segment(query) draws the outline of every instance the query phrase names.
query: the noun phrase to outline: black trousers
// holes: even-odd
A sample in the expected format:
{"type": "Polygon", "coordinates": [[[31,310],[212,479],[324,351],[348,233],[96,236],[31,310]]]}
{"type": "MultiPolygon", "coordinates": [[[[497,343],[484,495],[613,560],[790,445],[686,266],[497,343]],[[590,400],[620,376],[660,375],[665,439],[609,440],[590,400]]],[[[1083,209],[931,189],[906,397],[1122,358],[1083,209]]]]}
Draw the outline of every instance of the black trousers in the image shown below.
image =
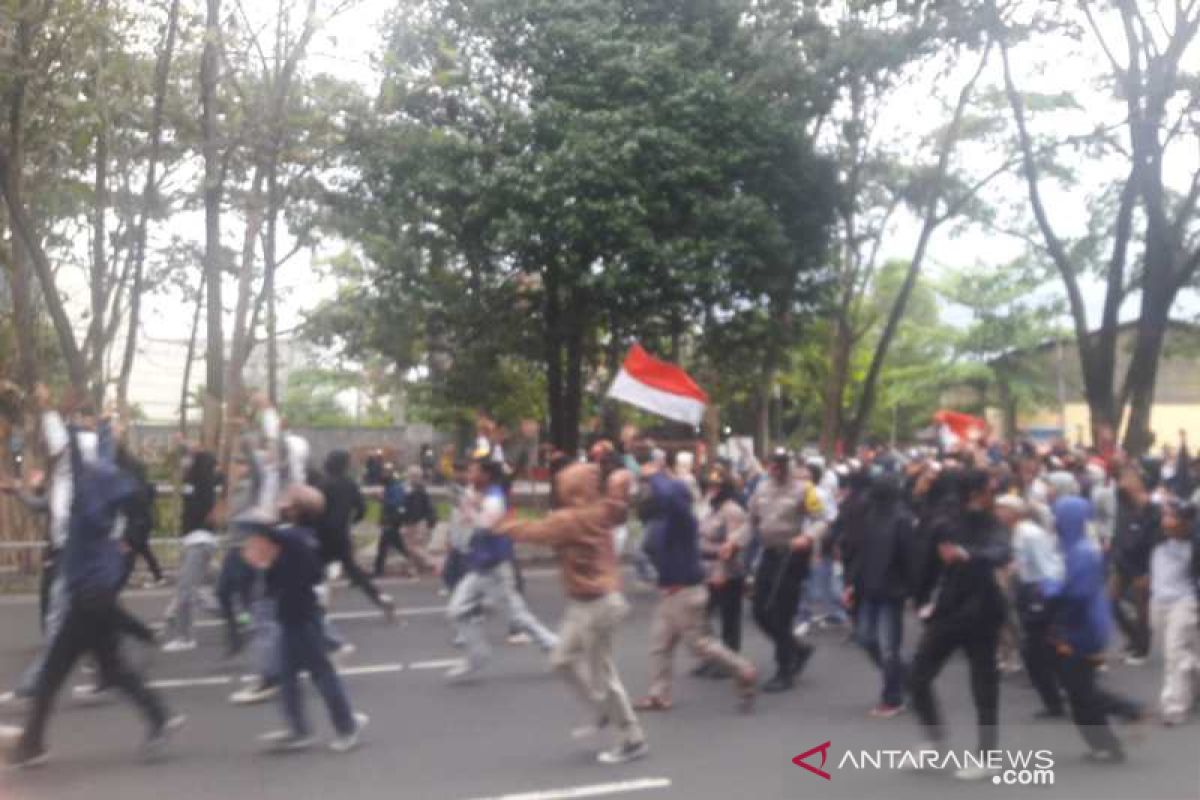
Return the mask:
{"type": "Polygon", "coordinates": [[[776,667],[781,674],[791,675],[798,667],[801,652],[810,649],[809,645],[798,641],[792,632],[804,579],[807,573],[807,556],[784,548],[770,548],[763,550],[756,575],[753,602],[753,613],[757,625],[774,643],[776,667]]]}
{"type": "Polygon", "coordinates": [[[146,718],[151,731],[161,728],[166,718],[166,710],[161,700],[122,659],[118,648],[119,630],[122,623],[115,593],[109,592],[79,593],[73,598],[58,634],[51,643],[42,678],[38,686],[19,747],[28,752],[43,749],[45,732],[55,699],[63,684],[78,660],[89,652],[96,662],[101,683],[120,689],[131,698],[146,718]]]}
{"type": "Polygon", "coordinates": [[[160,564],[150,547],[149,539],[135,541],[125,540],[129,548],[125,557],[125,569],[121,584],[123,586],[127,583],[136,565],[137,558],[142,557],[156,582],[162,580],[163,574],[160,564]]]}
{"type": "Polygon", "coordinates": [[[1131,575],[1117,568],[1110,577],[1109,588],[1114,619],[1125,636],[1130,650],[1136,655],[1144,657],[1149,654],[1151,642],[1149,603],[1150,588],[1148,575],[1131,575]],[[1124,602],[1127,598],[1133,606],[1134,612],[1132,618],[1127,611],[1124,602]]]}
{"type": "Polygon", "coordinates": [[[53,585],[58,575],[58,561],[59,555],[55,553],[48,553],[44,558],[39,584],[39,619],[42,632],[45,632],[46,622],[53,585]]]}
{"type": "Polygon", "coordinates": [[[979,749],[984,752],[997,749],[998,739],[999,672],[997,662],[997,651],[1000,629],[995,623],[973,626],[959,625],[949,627],[934,620],[926,625],[912,662],[909,677],[909,690],[914,710],[930,741],[938,745],[945,741],[946,733],[932,684],[951,656],[959,649],[965,651],[969,664],[971,689],[977,715],[979,749]]]}
{"type": "Polygon", "coordinates": [[[398,526],[394,526],[381,527],[374,567],[374,576],[380,578],[383,574],[389,548],[393,548],[412,563],[412,560],[398,526]]]}
{"type": "Polygon", "coordinates": [[[322,554],[323,560],[326,565],[333,563],[339,563],[351,584],[358,589],[376,606],[383,606],[380,592],[368,574],[362,569],[354,558],[352,545],[347,534],[345,539],[334,544],[322,554]]]}
{"type": "Polygon", "coordinates": [[[1136,720],[1143,714],[1139,704],[1103,689],[1097,683],[1096,676],[1098,661],[1073,654],[1058,656],[1058,671],[1067,694],[1073,720],[1086,743],[1094,751],[1122,752],[1122,746],[1108,723],[1108,716],[1116,716],[1129,720],[1136,720]]]}
{"type": "Polygon", "coordinates": [[[1021,622],[1021,655],[1030,679],[1041,700],[1046,711],[1056,714],[1063,712],[1063,697],[1058,674],[1057,656],[1049,636],[1049,619],[1045,608],[1032,587],[1020,586],[1017,592],[1017,607],[1021,622]]]}
{"type": "Polygon", "coordinates": [[[722,642],[730,649],[736,652],[740,650],[742,635],[742,614],[745,583],[744,577],[728,578],[721,586],[709,585],[709,598],[707,610],[710,616],[715,613],[719,616],[722,642]]]}

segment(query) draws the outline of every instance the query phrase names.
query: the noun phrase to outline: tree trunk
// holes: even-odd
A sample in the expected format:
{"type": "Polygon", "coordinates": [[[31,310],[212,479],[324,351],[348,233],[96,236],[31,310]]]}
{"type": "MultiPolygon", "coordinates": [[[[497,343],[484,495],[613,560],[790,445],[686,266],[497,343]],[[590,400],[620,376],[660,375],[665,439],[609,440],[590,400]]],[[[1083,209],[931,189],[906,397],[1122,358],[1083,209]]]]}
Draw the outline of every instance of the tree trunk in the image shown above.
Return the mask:
{"type": "Polygon", "coordinates": [[[279,401],[278,380],[277,325],[275,293],[275,280],[277,265],[278,220],[281,202],[278,187],[277,164],[272,163],[269,169],[267,180],[268,186],[268,207],[264,245],[264,267],[263,290],[265,294],[266,312],[267,392],[272,405],[277,405],[279,401]]]}
{"type": "Polygon", "coordinates": [[[572,456],[579,451],[583,392],[583,378],[584,374],[583,351],[586,328],[584,321],[585,310],[583,299],[577,289],[573,294],[569,306],[570,313],[567,322],[567,335],[565,345],[565,379],[563,405],[563,451],[572,456]]]}
{"type": "Polygon", "coordinates": [[[133,272],[130,293],[130,303],[125,345],[117,384],[117,403],[122,415],[128,415],[128,394],[140,324],[141,296],[144,289],[144,271],[149,221],[157,192],[157,169],[161,154],[165,104],[169,78],[177,35],[180,0],[172,0],[168,10],[162,46],[156,62],[147,172],[133,245],[133,272]]]}
{"type": "Polygon", "coordinates": [[[205,293],[206,275],[201,271],[200,283],[197,289],[196,300],[184,368],[183,378],[180,396],[179,419],[179,430],[181,435],[186,437],[188,433],[188,411],[189,387],[196,349],[201,312],[205,305],[205,293]]]}
{"type": "Polygon", "coordinates": [[[100,20],[96,63],[93,76],[93,101],[96,107],[97,127],[95,136],[93,202],[92,207],[92,242],[90,286],[91,314],[88,338],[92,347],[89,362],[92,399],[98,410],[103,403],[104,381],[106,287],[108,277],[107,234],[106,220],[109,202],[108,179],[108,126],[104,72],[106,56],[106,42],[105,29],[107,24],[108,0],[98,0],[97,11],[100,20]]]}
{"type": "Polygon", "coordinates": [[[561,333],[561,299],[559,295],[559,266],[551,263],[546,269],[544,276],[544,354],[547,370],[547,406],[550,419],[550,440],[555,447],[566,452],[566,443],[564,409],[563,344],[561,333]]]}
{"type": "Polygon", "coordinates": [[[830,365],[824,393],[825,404],[823,412],[821,438],[821,449],[827,459],[836,458],[842,446],[843,405],[849,374],[849,365],[853,340],[850,322],[844,313],[839,313],[831,332],[830,351],[830,365]]]}
{"type": "Polygon", "coordinates": [[[206,28],[200,68],[202,152],[204,163],[203,193],[205,214],[204,274],[207,288],[206,365],[206,380],[203,410],[203,440],[206,447],[216,452],[221,434],[221,415],[224,396],[225,360],[223,331],[221,230],[220,221],[223,177],[221,169],[217,125],[217,88],[219,77],[219,49],[221,0],[206,0],[206,28]]]}
{"type": "Polygon", "coordinates": [[[953,115],[939,148],[931,195],[924,210],[922,228],[904,282],[892,307],[871,361],[855,415],[845,435],[847,451],[857,447],[876,400],[878,380],[895,334],[907,308],[907,303],[916,284],[928,246],[934,232],[946,219],[939,212],[951,158],[960,136],[965,115],[973,89],[988,61],[991,49],[990,44],[981,56],[977,69],[960,91],[953,115]]]}
{"type": "MultiPolygon", "coordinates": [[[[14,287],[16,293],[32,299],[31,287],[24,268],[31,267],[39,285],[68,371],[69,380],[76,392],[82,396],[87,390],[87,369],[84,356],[77,345],[71,322],[55,283],[53,269],[39,239],[37,226],[29,217],[24,203],[22,174],[24,157],[25,107],[29,63],[34,37],[33,3],[29,0],[22,0],[18,11],[13,58],[15,65],[7,99],[9,141],[0,147],[0,190],[7,206],[9,223],[13,236],[14,270],[18,285],[14,287]]],[[[20,311],[26,318],[27,326],[19,326],[18,336],[26,336],[25,359],[36,359],[33,334],[37,328],[31,302],[20,311]]],[[[36,371],[34,364],[29,361],[22,370],[31,380],[36,371]]]]}

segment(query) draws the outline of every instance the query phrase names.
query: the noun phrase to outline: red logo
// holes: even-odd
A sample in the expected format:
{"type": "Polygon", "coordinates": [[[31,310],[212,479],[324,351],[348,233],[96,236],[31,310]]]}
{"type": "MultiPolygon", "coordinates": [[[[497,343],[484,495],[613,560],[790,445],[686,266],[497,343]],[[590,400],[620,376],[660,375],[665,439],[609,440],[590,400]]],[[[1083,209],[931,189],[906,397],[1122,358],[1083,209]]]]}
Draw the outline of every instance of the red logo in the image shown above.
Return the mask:
{"type": "Polygon", "coordinates": [[[823,770],[827,760],[828,750],[831,745],[831,741],[826,742],[811,749],[799,755],[792,759],[792,763],[797,766],[807,770],[827,780],[831,780],[831,775],[823,770]],[[820,767],[814,767],[804,760],[819,752],[821,756],[820,767]]]}

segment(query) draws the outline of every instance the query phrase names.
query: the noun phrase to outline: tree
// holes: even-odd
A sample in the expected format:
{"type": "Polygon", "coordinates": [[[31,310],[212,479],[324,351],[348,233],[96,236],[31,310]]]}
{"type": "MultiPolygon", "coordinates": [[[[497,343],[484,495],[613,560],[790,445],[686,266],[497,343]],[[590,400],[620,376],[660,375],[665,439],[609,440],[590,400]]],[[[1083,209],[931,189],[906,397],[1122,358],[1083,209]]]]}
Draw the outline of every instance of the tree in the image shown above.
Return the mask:
{"type": "MultiPolygon", "coordinates": [[[[731,0],[655,3],[638,0],[407,3],[393,22],[380,126],[365,125],[355,138],[360,178],[343,192],[345,232],[364,247],[378,292],[405,305],[405,330],[420,338],[433,380],[449,386],[455,372],[479,386],[484,373],[474,372],[497,345],[544,370],[551,440],[569,452],[577,446],[589,354],[601,347],[611,363],[631,338],[664,337],[674,348],[698,329],[697,320],[733,317],[752,304],[766,303],[790,333],[801,296],[812,295],[823,252],[832,179],[794,116],[784,116],[802,101],[754,85],[775,52],[763,52],[743,20],[748,6],[731,0]]],[[[771,374],[778,349],[771,343],[758,356],[771,374]]]]}
{"type": "Polygon", "coordinates": [[[1195,98],[1196,73],[1188,70],[1188,55],[1200,28],[1200,5],[1178,3],[1163,9],[1128,0],[1081,5],[1066,18],[1048,15],[1038,3],[992,5],[992,33],[1004,59],[1004,92],[1012,119],[1039,252],[1054,266],[1065,290],[1078,348],[1095,443],[1108,441],[1128,414],[1124,445],[1130,453],[1143,453],[1151,443],[1149,421],[1166,324],[1180,290],[1196,276],[1200,253],[1196,227],[1200,185],[1200,170],[1179,154],[1193,152],[1200,135],[1195,98]],[[1109,198],[1115,198],[1115,214],[1074,240],[1052,218],[1044,194],[1050,181],[1068,177],[1047,158],[1035,125],[1037,109],[1061,110],[1075,105],[1071,100],[1022,91],[1012,65],[1012,50],[1046,35],[1071,35],[1090,46],[1106,68],[1096,79],[1111,96],[1111,104],[1094,103],[1084,108],[1089,134],[1078,138],[1091,147],[1094,158],[1106,158],[1124,176],[1109,189],[1109,198]],[[1123,377],[1115,374],[1120,306],[1135,294],[1139,297],[1140,314],[1128,370],[1123,377]],[[1082,284],[1097,263],[1105,294],[1098,327],[1093,333],[1082,284]],[[1115,122],[1099,118],[1098,110],[1112,108],[1115,122]]]}

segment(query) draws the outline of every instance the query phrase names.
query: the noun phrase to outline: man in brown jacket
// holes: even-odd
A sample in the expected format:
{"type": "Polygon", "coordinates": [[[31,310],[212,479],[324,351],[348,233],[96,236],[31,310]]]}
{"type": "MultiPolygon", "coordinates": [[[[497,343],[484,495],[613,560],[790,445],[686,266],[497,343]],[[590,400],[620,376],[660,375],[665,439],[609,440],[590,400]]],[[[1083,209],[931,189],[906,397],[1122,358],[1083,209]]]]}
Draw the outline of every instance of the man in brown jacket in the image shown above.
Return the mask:
{"type": "Polygon", "coordinates": [[[508,521],[498,529],[515,540],[544,544],[556,548],[568,602],[559,634],[560,642],[551,655],[551,662],[594,715],[595,723],[575,732],[577,737],[588,735],[612,723],[620,739],[615,748],[599,753],[598,760],[604,764],[621,764],[643,757],[648,751],[643,732],[616,669],[611,650],[616,626],[629,610],[622,593],[619,567],[612,530],[626,520],[632,476],[624,469],[611,474],[601,495],[601,473],[595,465],[575,464],[563,469],[554,481],[561,508],[540,521],[508,521]]]}

